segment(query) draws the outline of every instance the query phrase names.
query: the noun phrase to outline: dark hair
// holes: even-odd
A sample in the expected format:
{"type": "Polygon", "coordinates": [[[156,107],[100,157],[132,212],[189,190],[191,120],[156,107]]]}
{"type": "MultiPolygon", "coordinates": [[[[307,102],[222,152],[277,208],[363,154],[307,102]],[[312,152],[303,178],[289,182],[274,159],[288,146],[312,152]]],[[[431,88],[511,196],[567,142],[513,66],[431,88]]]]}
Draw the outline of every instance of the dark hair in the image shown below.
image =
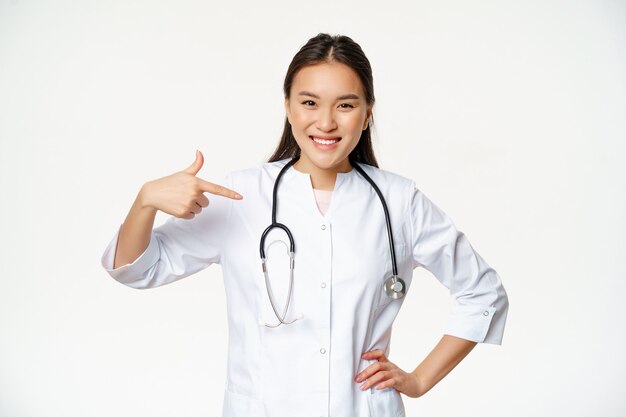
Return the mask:
{"type": "MultiPolygon", "coordinates": [[[[344,64],[350,67],[357,73],[363,86],[367,104],[372,106],[375,102],[372,71],[369,61],[358,44],[348,37],[341,35],[332,36],[324,33],[321,33],[310,39],[294,56],[285,76],[283,89],[285,98],[289,97],[292,84],[297,72],[305,66],[313,65],[323,62],[336,62],[344,64]]],[[[372,146],[371,130],[373,123],[373,114],[366,129],[362,131],[358,144],[349,155],[349,161],[355,161],[378,167],[372,146]]],[[[272,162],[287,158],[300,157],[300,149],[296,142],[288,119],[285,117],[284,127],[281,139],[276,149],[267,162],[272,162]]]]}

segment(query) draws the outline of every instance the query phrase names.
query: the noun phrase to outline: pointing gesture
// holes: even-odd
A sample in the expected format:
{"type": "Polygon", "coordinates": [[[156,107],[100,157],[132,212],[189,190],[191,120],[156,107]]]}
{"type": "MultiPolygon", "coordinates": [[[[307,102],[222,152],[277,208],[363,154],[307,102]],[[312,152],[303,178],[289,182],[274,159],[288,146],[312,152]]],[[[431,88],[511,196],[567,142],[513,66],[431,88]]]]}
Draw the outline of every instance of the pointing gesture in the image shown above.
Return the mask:
{"type": "Polygon", "coordinates": [[[234,191],[220,185],[201,179],[196,176],[203,165],[204,159],[201,151],[196,151],[196,159],[190,166],[183,170],[162,178],[147,182],[141,189],[143,204],[180,218],[191,219],[209,205],[209,199],[202,193],[206,192],[233,199],[243,199],[241,195],[234,191]]]}

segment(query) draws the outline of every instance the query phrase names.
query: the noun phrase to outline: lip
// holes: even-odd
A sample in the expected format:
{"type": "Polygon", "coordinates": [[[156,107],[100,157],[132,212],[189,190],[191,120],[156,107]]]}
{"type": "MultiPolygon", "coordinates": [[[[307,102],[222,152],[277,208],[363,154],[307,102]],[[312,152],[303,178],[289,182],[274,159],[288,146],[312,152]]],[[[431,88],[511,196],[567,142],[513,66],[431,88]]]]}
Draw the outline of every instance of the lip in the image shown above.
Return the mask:
{"type": "Polygon", "coordinates": [[[323,137],[310,135],[309,137],[313,144],[317,149],[324,150],[331,150],[337,147],[339,142],[341,141],[341,137],[323,137]],[[313,138],[323,139],[327,140],[334,139],[340,139],[333,143],[328,145],[320,144],[314,141],[313,138]]]}
{"type": "Polygon", "coordinates": [[[341,139],[341,137],[333,136],[325,136],[313,135],[309,135],[309,138],[315,138],[325,140],[341,139]]]}

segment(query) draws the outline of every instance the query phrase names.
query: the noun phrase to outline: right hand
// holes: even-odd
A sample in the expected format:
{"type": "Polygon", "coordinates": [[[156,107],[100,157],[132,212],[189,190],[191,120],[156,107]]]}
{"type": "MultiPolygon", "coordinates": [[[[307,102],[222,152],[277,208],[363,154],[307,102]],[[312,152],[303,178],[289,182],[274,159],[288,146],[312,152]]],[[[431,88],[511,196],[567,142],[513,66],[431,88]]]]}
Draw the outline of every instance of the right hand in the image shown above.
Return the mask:
{"type": "Polygon", "coordinates": [[[197,172],[203,167],[204,159],[201,151],[196,151],[196,159],[189,167],[184,170],[162,178],[147,182],[140,191],[140,195],[143,206],[150,207],[180,218],[191,219],[209,205],[209,199],[202,193],[207,192],[217,195],[234,199],[242,199],[243,197],[234,191],[217,184],[212,183],[196,177],[197,172]]]}

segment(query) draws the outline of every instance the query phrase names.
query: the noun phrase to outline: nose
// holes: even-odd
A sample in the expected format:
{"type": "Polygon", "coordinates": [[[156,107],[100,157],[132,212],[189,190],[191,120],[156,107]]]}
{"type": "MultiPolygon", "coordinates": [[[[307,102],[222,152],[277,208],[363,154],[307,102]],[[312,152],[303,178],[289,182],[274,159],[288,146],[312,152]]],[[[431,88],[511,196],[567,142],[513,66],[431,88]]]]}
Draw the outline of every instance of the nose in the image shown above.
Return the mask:
{"type": "Polygon", "coordinates": [[[328,109],[326,110],[320,110],[318,114],[318,119],[316,124],[318,129],[322,131],[326,131],[326,132],[334,130],[336,127],[336,123],[332,109],[328,109]]]}

